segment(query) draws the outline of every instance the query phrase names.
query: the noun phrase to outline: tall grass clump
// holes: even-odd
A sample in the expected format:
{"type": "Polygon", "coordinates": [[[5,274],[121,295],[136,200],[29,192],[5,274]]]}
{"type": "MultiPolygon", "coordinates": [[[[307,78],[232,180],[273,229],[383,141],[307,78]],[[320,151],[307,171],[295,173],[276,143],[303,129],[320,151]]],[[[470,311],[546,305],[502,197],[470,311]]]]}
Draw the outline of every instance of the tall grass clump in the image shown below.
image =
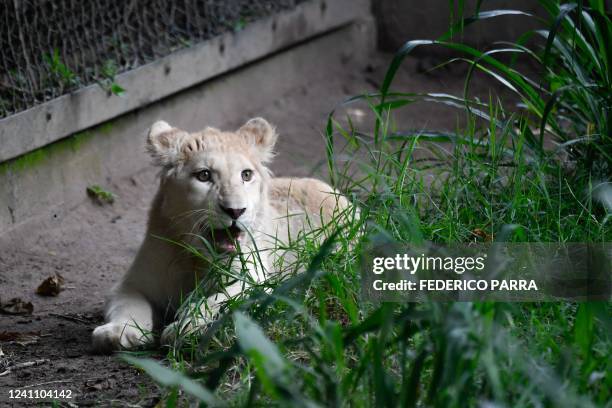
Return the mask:
{"type": "MultiPolygon", "coordinates": [[[[598,178],[609,177],[612,172],[612,135],[610,127],[612,97],[611,88],[612,50],[610,46],[612,38],[612,25],[603,1],[574,2],[562,3],[557,0],[539,0],[539,5],[548,13],[548,17],[537,16],[517,10],[499,10],[479,11],[483,1],[477,2],[475,14],[453,25],[449,31],[437,40],[418,40],[408,41],[395,56],[381,89],[383,97],[387,95],[394,76],[403,59],[417,47],[436,45],[447,48],[461,55],[450,62],[464,61],[471,65],[464,84],[467,95],[474,70],[480,70],[490,75],[520,98],[522,111],[521,120],[530,128],[529,145],[540,154],[544,154],[545,140],[549,137],[576,162],[581,170],[586,169],[598,178]],[[482,51],[461,43],[449,40],[467,26],[482,20],[495,18],[500,16],[511,16],[534,19],[546,28],[526,32],[514,42],[498,42],[490,50],[482,51]],[[531,72],[523,72],[515,65],[520,56],[536,66],[531,72]]],[[[459,2],[460,14],[463,14],[463,2],[459,2]]]]}
{"type": "MultiPolygon", "coordinates": [[[[374,303],[361,297],[361,261],[370,243],[404,244],[431,241],[439,243],[498,241],[533,242],[609,242],[612,237],[609,226],[610,209],[591,193],[609,184],[610,154],[609,111],[609,52],[610,22],[601,2],[563,5],[550,1],[540,2],[551,15],[546,29],[526,34],[517,40],[485,52],[449,40],[450,34],[437,41],[410,41],[399,50],[389,67],[380,92],[353,97],[344,104],[363,104],[371,109],[372,131],[368,133],[332,112],[325,128],[330,179],[361,211],[339,214],[331,223],[286,245],[296,254],[289,276],[254,286],[225,306],[223,315],[202,334],[186,335],[164,355],[172,370],[152,360],[125,357],[164,387],[164,401],[171,407],[191,399],[204,405],[261,406],[496,406],[592,407],[609,405],[612,384],[610,360],[610,303],[513,303],[474,302],[374,303]],[[394,77],[406,56],[416,47],[428,44],[447,47],[464,54],[451,62],[469,62],[465,95],[421,94],[394,88],[394,77]],[[393,113],[418,102],[453,106],[466,118],[464,127],[452,132],[404,130],[394,124],[393,113]],[[507,106],[492,98],[487,104],[468,96],[474,69],[485,71],[520,97],[520,107],[507,106]],[[525,55],[540,64],[542,77],[532,78],[518,71],[511,58],[502,63],[497,54],[525,55]],[[527,39],[541,36],[541,48],[527,39]]],[[[515,10],[479,11],[458,23],[451,32],[482,19],[511,14],[527,17],[515,10]]]]}

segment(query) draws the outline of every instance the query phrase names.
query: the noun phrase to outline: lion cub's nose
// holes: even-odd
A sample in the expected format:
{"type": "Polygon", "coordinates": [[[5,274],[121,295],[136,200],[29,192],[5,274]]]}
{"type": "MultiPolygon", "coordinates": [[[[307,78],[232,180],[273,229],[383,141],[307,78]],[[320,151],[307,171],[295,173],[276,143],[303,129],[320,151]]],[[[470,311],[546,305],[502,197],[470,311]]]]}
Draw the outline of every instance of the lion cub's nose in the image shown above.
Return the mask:
{"type": "Polygon", "coordinates": [[[220,206],[223,212],[224,212],[228,215],[233,219],[235,220],[239,218],[246,210],[246,208],[242,208],[238,209],[225,207],[221,205],[220,206]]]}

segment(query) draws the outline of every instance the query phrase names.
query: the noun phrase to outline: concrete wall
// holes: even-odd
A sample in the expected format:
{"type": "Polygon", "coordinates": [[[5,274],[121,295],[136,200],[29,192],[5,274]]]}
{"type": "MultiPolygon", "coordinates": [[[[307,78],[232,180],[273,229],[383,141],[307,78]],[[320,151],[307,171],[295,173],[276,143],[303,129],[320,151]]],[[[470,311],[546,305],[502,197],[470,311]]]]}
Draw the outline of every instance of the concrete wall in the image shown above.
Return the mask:
{"type": "Polygon", "coordinates": [[[0,163],[16,157],[141,107],[256,60],[332,30],[337,29],[369,14],[369,0],[311,0],[302,3],[294,8],[253,22],[238,32],[230,31],[209,40],[175,52],[163,58],[119,75],[114,80],[128,91],[121,97],[114,96],[97,85],[91,85],[6,118],[0,119],[0,163]]]}
{"type": "Polygon", "coordinates": [[[231,128],[239,124],[231,122],[226,118],[244,115],[272,103],[282,94],[298,85],[323,80],[332,70],[363,60],[374,47],[375,35],[373,19],[366,13],[359,19],[309,40],[200,84],[93,128],[57,142],[7,163],[0,164],[0,235],[25,223],[52,224],[62,219],[64,213],[86,198],[86,187],[94,184],[108,185],[114,180],[133,174],[147,167],[150,161],[144,151],[145,131],[155,121],[161,119],[189,131],[196,131],[208,125],[231,128]]]}

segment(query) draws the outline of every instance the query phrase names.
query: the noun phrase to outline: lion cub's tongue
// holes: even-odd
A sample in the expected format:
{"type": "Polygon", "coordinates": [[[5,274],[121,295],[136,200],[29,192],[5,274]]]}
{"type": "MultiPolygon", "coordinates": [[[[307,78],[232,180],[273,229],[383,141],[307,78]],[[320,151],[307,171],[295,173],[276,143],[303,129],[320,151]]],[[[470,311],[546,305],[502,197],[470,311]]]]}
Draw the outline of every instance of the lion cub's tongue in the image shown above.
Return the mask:
{"type": "Polygon", "coordinates": [[[212,231],[213,241],[216,247],[222,251],[227,252],[236,252],[236,241],[240,239],[243,233],[244,232],[233,223],[230,227],[221,229],[217,229],[212,231]]]}

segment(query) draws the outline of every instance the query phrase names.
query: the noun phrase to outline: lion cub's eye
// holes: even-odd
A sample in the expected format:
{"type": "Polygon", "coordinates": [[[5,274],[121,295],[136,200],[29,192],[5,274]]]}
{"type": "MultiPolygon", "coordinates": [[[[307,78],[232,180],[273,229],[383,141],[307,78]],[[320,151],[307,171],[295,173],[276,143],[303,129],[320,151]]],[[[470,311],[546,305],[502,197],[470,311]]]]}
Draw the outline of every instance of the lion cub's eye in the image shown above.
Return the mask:
{"type": "Polygon", "coordinates": [[[207,182],[211,181],[211,173],[210,171],[205,169],[206,170],[202,170],[196,173],[194,173],[194,175],[199,181],[203,182],[207,182]]]}
{"type": "Polygon", "coordinates": [[[249,180],[250,182],[253,176],[253,171],[251,170],[243,170],[241,174],[243,180],[248,182],[249,180]]]}

